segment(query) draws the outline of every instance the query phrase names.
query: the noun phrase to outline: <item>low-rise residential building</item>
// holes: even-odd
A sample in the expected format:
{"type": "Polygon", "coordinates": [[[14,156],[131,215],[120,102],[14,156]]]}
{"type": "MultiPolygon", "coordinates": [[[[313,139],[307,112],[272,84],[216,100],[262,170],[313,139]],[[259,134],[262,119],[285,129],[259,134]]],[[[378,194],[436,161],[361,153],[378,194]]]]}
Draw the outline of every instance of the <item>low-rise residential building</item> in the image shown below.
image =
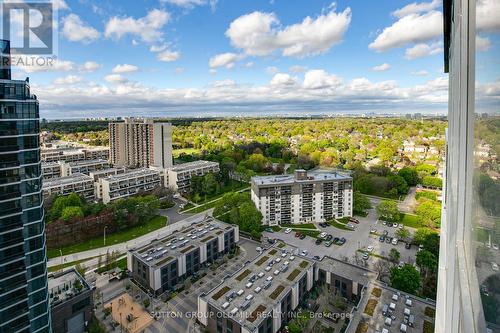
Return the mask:
{"type": "Polygon", "coordinates": [[[63,333],[67,332],[76,333],[82,333],[87,331],[87,327],[91,320],[93,308],[93,289],[79,273],[74,268],[64,272],[52,273],[48,275],[48,291],[51,310],[52,330],[55,333],[63,333]]]}
{"type": "Polygon", "coordinates": [[[274,226],[284,223],[295,223],[320,222],[352,215],[352,177],[343,172],[321,169],[316,169],[312,171],[296,170],[294,175],[283,175],[261,176],[252,177],[251,194],[252,200],[263,216],[263,224],[274,226]]]}
{"type": "Polygon", "coordinates": [[[95,199],[94,192],[94,185],[93,178],[87,175],[81,174],[73,174],[68,176],[50,179],[43,182],[43,194],[45,198],[53,194],[58,195],[68,195],[74,193],[84,198],[89,201],[93,201],[95,199]]]}
{"type": "Polygon", "coordinates": [[[165,186],[170,187],[177,191],[182,193],[186,193],[190,191],[191,177],[196,176],[202,176],[210,172],[215,173],[219,172],[219,163],[215,162],[202,160],[190,162],[175,165],[172,167],[165,169],[164,173],[165,179],[165,186]]]}
{"type": "Polygon", "coordinates": [[[41,162],[43,179],[46,180],[54,178],[61,177],[61,166],[59,162],[41,162]]]}
{"type": "Polygon", "coordinates": [[[84,160],[91,160],[100,159],[109,160],[109,147],[94,147],[90,148],[80,147],[59,147],[57,148],[43,148],[41,151],[41,160],[47,162],[61,161],[72,162],[84,160]]]}
{"type": "Polygon", "coordinates": [[[274,333],[291,320],[295,309],[304,304],[314,283],[314,261],[292,253],[288,250],[272,247],[265,250],[256,258],[209,292],[198,297],[198,320],[208,332],[274,333]]]}
{"type": "Polygon", "coordinates": [[[109,147],[91,147],[89,148],[85,148],[81,150],[84,153],[85,159],[91,159],[93,160],[98,159],[102,159],[108,161],[110,157],[110,151],[109,147]]]}
{"type": "Polygon", "coordinates": [[[89,173],[89,176],[93,178],[96,198],[103,200],[102,199],[102,189],[100,179],[115,175],[117,175],[125,173],[127,169],[123,167],[121,168],[110,168],[93,171],[89,173]]]}
{"type": "Polygon", "coordinates": [[[130,196],[135,195],[141,192],[149,192],[162,185],[159,171],[150,169],[141,168],[126,171],[126,172],[109,176],[104,178],[99,178],[99,192],[102,193],[102,201],[106,204],[112,201],[130,196]]]}
{"type": "Polygon", "coordinates": [[[180,230],[175,231],[162,239],[156,240],[145,246],[130,250],[127,256],[127,264],[134,280],[146,289],[157,295],[178,289],[186,278],[197,274],[203,267],[221,257],[235,247],[239,239],[239,226],[227,224],[207,216],[204,220],[193,224],[180,230]]]}
{"type": "Polygon", "coordinates": [[[75,173],[80,173],[88,175],[92,172],[110,168],[109,162],[107,160],[99,159],[94,159],[90,160],[83,160],[71,162],[62,161],[60,162],[61,168],[61,176],[68,176],[75,173]]]}

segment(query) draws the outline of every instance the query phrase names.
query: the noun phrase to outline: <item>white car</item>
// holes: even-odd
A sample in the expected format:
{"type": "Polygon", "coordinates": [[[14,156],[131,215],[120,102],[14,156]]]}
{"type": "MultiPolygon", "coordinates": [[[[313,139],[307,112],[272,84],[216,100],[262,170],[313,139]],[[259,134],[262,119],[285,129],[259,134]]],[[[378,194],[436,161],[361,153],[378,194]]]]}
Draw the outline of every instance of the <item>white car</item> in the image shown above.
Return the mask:
{"type": "Polygon", "coordinates": [[[499,271],[499,267],[497,263],[493,262],[492,261],[491,266],[493,271],[499,271]]]}
{"type": "Polygon", "coordinates": [[[367,251],[370,252],[372,252],[374,249],[375,248],[371,245],[367,247],[367,251]]]}
{"type": "Polygon", "coordinates": [[[307,250],[302,250],[301,254],[304,256],[307,256],[308,252],[307,250]]]}
{"type": "Polygon", "coordinates": [[[394,228],[398,228],[398,224],[397,223],[393,223],[392,225],[394,228]]]}
{"type": "Polygon", "coordinates": [[[326,232],[322,232],[319,236],[321,238],[325,238],[327,236],[326,232]]]}
{"type": "Polygon", "coordinates": [[[403,227],[403,224],[399,224],[399,229],[403,229],[404,225],[403,227]]]}
{"type": "Polygon", "coordinates": [[[498,244],[493,243],[492,245],[493,249],[498,250],[499,250],[499,248],[498,244]]]}
{"type": "Polygon", "coordinates": [[[291,233],[292,229],[290,228],[286,228],[285,231],[286,235],[287,234],[291,233]]]}
{"type": "Polygon", "coordinates": [[[261,252],[263,251],[262,247],[258,247],[257,246],[256,251],[261,252]]]}
{"type": "Polygon", "coordinates": [[[392,240],[392,244],[395,245],[399,244],[398,243],[398,239],[397,238],[393,238],[392,240]]]}

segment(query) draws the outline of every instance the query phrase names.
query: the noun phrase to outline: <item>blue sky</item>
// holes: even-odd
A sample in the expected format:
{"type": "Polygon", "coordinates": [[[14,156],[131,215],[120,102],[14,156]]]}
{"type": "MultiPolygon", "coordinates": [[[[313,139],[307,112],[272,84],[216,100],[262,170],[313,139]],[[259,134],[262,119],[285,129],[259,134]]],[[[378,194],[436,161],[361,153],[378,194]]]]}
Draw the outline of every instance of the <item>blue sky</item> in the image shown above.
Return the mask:
{"type": "MultiPolygon", "coordinates": [[[[375,111],[392,113],[421,112],[446,112],[447,88],[447,75],[443,74],[442,29],[441,1],[437,0],[422,1],[364,0],[339,1],[287,0],[250,1],[244,0],[151,0],[133,1],[57,0],[59,34],[58,61],[55,66],[38,68],[17,68],[14,75],[20,79],[29,74],[33,89],[40,99],[42,116],[48,118],[99,116],[149,115],[156,116],[259,114],[302,114],[375,111]]],[[[479,94],[498,101],[500,72],[498,64],[500,23],[487,17],[499,17],[500,0],[479,0],[478,5],[479,36],[477,58],[484,70],[478,70],[479,94]]],[[[490,111],[495,111],[496,102],[488,104],[490,111]]]]}

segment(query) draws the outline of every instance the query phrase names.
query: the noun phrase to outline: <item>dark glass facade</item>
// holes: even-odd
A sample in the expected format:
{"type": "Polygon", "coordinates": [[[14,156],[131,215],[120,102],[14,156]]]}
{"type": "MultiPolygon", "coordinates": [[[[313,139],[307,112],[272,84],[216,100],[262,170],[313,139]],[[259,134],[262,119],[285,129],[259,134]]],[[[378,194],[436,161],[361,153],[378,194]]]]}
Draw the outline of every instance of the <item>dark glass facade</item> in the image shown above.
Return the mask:
{"type": "MultiPolygon", "coordinates": [[[[0,333],[9,332],[50,332],[50,321],[47,288],[47,277],[44,221],[39,139],[39,112],[37,98],[30,94],[28,82],[13,80],[7,74],[0,77],[0,333]]],[[[10,73],[8,70],[1,73],[10,73]]]]}

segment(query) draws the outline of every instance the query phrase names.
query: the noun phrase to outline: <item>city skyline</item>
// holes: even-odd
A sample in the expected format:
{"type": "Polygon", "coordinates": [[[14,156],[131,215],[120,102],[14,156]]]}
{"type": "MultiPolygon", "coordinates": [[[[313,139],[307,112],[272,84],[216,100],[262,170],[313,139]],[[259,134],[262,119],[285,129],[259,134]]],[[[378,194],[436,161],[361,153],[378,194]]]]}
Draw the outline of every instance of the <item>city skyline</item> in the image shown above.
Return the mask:
{"type": "MultiPolygon", "coordinates": [[[[38,68],[32,67],[14,69],[14,77],[24,79],[28,74],[35,83],[32,88],[42,102],[41,116],[50,119],[139,115],[171,117],[182,116],[287,115],[347,113],[396,113],[417,112],[446,114],[448,78],[442,69],[442,2],[434,0],[427,2],[397,2],[383,1],[367,5],[361,2],[329,1],[286,3],[279,1],[240,2],[192,0],[155,0],[140,4],[86,1],[59,1],[55,2],[59,15],[59,37],[58,60],[53,67],[38,68]]],[[[498,51],[499,24],[491,20],[481,20],[477,41],[479,64],[492,64],[498,51]]],[[[498,68],[479,76],[478,94],[484,96],[482,112],[497,112],[494,100],[498,93],[498,68]]],[[[478,15],[495,17],[500,7],[494,0],[478,1],[478,15]]]]}

